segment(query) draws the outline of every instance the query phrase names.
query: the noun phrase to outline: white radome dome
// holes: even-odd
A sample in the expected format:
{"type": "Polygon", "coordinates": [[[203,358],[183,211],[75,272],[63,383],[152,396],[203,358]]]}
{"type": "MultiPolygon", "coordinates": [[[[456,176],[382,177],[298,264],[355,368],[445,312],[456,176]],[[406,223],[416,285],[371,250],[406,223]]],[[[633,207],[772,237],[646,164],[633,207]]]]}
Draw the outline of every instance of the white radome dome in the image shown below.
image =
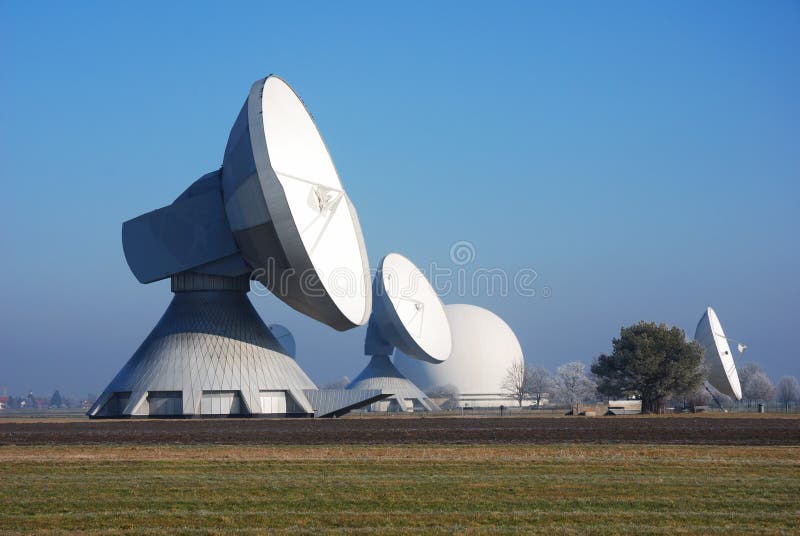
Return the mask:
{"type": "Polygon", "coordinates": [[[409,358],[397,350],[395,361],[396,367],[417,385],[424,389],[431,387],[449,385],[455,386],[461,395],[488,395],[501,393],[501,385],[511,365],[524,358],[521,346],[515,334],[505,321],[491,311],[477,306],[465,304],[453,304],[444,306],[452,330],[453,346],[450,358],[441,364],[432,364],[409,358]]]}

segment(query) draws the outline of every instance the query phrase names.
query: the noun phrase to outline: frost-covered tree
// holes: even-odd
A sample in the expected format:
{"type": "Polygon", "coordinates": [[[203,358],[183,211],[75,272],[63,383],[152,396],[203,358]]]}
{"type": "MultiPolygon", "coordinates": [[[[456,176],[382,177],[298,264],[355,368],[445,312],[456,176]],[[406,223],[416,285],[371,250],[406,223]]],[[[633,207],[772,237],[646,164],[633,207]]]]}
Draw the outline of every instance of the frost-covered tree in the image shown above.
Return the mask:
{"type": "Polygon", "coordinates": [[[544,367],[538,366],[528,367],[528,384],[529,396],[531,400],[535,401],[537,408],[541,407],[541,402],[544,397],[552,395],[555,388],[555,383],[553,377],[544,367]]]}
{"type": "Polygon", "coordinates": [[[556,372],[555,381],[557,388],[557,394],[559,399],[573,407],[584,401],[595,398],[597,387],[596,383],[587,376],[585,364],[579,362],[571,362],[558,367],[556,372]]]}
{"type": "Polygon", "coordinates": [[[779,402],[783,404],[787,410],[792,403],[800,403],[800,384],[795,376],[784,376],[779,380],[776,390],[776,397],[779,402]]]}
{"type": "Polygon", "coordinates": [[[753,363],[749,363],[740,368],[740,376],[743,398],[747,400],[750,404],[755,401],[768,401],[773,399],[775,395],[775,390],[771,381],[767,375],[759,365],[753,363]]]}

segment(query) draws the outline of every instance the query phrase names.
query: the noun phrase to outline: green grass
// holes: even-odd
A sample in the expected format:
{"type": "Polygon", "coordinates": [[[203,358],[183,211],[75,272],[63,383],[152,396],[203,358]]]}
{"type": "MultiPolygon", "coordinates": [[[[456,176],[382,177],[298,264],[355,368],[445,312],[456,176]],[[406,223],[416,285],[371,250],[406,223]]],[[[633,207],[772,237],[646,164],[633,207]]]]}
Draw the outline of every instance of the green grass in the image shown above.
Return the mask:
{"type": "Polygon", "coordinates": [[[101,534],[132,533],[213,534],[224,530],[248,533],[460,533],[735,534],[787,534],[800,532],[800,447],[610,446],[439,446],[257,447],[218,446],[198,447],[0,447],[0,477],[3,483],[3,499],[0,503],[0,532],[69,533],[84,531],[101,534]]]}

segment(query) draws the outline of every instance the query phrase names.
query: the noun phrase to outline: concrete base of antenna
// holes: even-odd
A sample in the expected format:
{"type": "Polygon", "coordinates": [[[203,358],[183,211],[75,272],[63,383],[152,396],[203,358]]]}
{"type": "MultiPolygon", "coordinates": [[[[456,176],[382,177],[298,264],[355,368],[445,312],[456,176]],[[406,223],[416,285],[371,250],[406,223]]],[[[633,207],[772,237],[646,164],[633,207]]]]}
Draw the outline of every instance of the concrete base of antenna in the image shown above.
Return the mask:
{"type": "Polygon", "coordinates": [[[347,390],[379,390],[386,394],[390,395],[388,399],[373,403],[366,409],[373,412],[431,411],[440,411],[439,406],[433,402],[430,398],[396,368],[388,355],[374,355],[367,366],[348,386],[347,390]]]}
{"type": "Polygon", "coordinates": [[[250,286],[248,277],[226,277],[184,272],[171,277],[173,299],[160,321],[87,413],[92,418],[227,416],[303,417],[336,416],[387,397],[379,391],[319,390],[293,358],[285,354],[281,346],[256,312],[247,296],[250,286]]]}

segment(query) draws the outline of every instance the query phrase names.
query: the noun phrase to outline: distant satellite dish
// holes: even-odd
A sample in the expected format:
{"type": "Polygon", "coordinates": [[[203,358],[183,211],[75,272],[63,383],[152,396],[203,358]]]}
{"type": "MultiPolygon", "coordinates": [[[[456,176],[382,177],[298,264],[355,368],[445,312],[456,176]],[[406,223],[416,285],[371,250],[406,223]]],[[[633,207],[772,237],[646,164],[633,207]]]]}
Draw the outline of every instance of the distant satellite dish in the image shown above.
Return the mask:
{"type": "Polygon", "coordinates": [[[452,339],[449,322],[443,304],[424,274],[408,258],[396,253],[390,253],[382,259],[374,279],[374,310],[369,323],[365,349],[366,355],[390,355],[395,347],[407,355],[431,363],[440,363],[447,360],[452,350],[452,339]]]}
{"type": "Polygon", "coordinates": [[[303,103],[287,83],[273,75],[255,82],[230,133],[221,170],[202,176],[170,205],[130,220],[123,225],[123,245],[129,266],[140,282],[147,283],[190,270],[204,274],[231,277],[246,275],[261,282],[274,294],[295,309],[338,330],[346,330],[365,323],[371,311],[370,277],[364,240],[354,206],[345,192],[324,142],[303,103]]]}
{"type": "Polygon", "coordinates": [[[296,359],[296,342],[291,332],[285,326],[278,324],[270,324],[268,327],[273,336],[275,337],[285,351],[286,355],[296,359]]]}
{"type": "Polygon", "coordinates": [[[720,392],[739,400],[743,399],[740,382],[731,351],[720,322],[716,314],[709,306],[696,327],[695,340],[705,348],[704,360],[709,369],[709,377],[708,382],[720,392]]]}

